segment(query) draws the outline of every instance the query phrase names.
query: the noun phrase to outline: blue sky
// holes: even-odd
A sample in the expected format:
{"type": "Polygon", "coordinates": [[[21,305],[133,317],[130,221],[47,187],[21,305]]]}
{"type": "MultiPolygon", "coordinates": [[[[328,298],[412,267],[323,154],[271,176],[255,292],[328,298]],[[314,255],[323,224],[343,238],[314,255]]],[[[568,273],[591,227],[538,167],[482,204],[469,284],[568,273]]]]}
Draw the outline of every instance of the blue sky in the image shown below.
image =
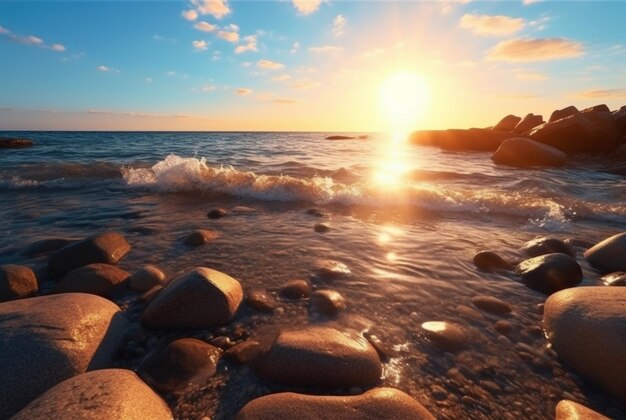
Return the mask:
{"type": "MultiPolygon", "coordinates": [[[[549,113],[552,109],[572,104],[582,107],[604,102],[614,108],[626,102],[626,2],[519,1],[485,2],[474,1],[386,2],[297,0],[293,1],[260,1],[188,0],[127,2],[123,1],[0,1],[0,121],[0,129],[293,130],[382,130],[392,128],[380,102],[380,87],[397,72],[414,74],[424,81],[423,109],[411,122],[418,129],[492,125],[505,113],[549,113]]],[[[397,92],[399,105],[413,106],[412,102],[397,92]]]]}

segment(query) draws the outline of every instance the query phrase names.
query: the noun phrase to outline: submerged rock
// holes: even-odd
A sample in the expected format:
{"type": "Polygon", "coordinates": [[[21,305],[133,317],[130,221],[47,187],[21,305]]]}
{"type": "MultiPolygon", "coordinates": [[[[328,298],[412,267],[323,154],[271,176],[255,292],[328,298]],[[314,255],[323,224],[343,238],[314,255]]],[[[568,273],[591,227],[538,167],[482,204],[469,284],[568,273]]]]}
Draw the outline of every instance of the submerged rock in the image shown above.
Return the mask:
{"type": "Polygon", "coordinates": [[[197,229],[192,232],[184,239],[184,243],[189,246],[201,246],[206,244],[216,239],[220,235],[215,231],[207,229],[197,229]]]}
{"type": "Polygon", "coordinates": [[[156,286],[161,286],[165,284],[166,277],[164,271],[153,265],[144,265],[144,266],[131,275],[129,281],[129,285],[132,290],[141,292],[145,292],[156,286]]]}
{"type": "Polygon", "coordinates": [[[609,237],[586,251],[584,254],[585,259],[594,266],[606,272],[622,271],[626,271],[626,232],[609,237]]]}
{"type": "Polygon", "coordinates": [[[326,215],[322,210],[315,208],[309,208],[311,209],[307,209],[306,214],[313,216],[319,217],[323,217],[326,215]]]}
{"type": "Polygon", "coordinates": [[[325,223],[318,223],[314,225],[314,231],[318,233],[323,233],[327,232],[331,229],[329,225],[325,223]]]}
{"type": "Polygon", "coordinates": [[[377,352],[363,336],[355,331],[339,331],[333,328],[320,326],[309,326],[296,330],[284,330],[279,333],[267,353],[260,357],[255,367],[259,376],[265,380],[281,384],[326,387],[330,388],[364,386],[378,382],[382,371],[381,362],[377,352]]]}
{"type": "Polygon", "coordinates": [[[34,273],[29,267],[16,265],[2,265],[0,268],[0,302],[28,297],[34,295],[38,290],[38,284],[37,279],[34,273]]]}
{"type": "Polygon", "coordinates": [[[34,144],[32,140],[21,138],[12,138],[2,137],[0,140],[0,148],[21,148],[32,147],[34,144]]]}
{"type": "Polygon", "coordinates": [[[500,315],[510,313],[512,310],[511,306],[507,303],[493,296],[488,296],[480,295],[472,298],[471,300],[474,305],[478,308],[484,311],[500,315]]]}
{"type": "Polygon", "coordinates": [[[567,255],[559,253],[552,253],[529,259],[522,262],[517,266],[517,270],[520,275],[523,282],[532,289],[543,293],[549,295],[560,290],[576,286],[582,282],[583,276],[582,269],[575,259],[567,255]]]}
{"type": "Polygon", "coordinates": [[[574,250],[570,245],[559,239],[546,237],[540,237],[526,243],[520,250],[530,257],[534,257],[554,253],[560,253],[568,255],[571,257],[575,258],[576,254],[574,250]]]}
{"type": "Polygon", "coordinates": [[[311,312],[331,316],[336,315],[346,309],[346,305],[345,300],[341,294],[333,290],[317,290],[311,294],[309,306],[311,312]]]}
{"type": "Polygon", "coordinates": [[[309,420],[327,419],[340,420],[363,420],[392,419],[434,420],[435,418],[425,407],[408,395],[396,389],[390,388],[375,388],[360,395],[352,396],[323,396],[299,394],[289,392],[269,395],[258,398],[245,405],[235,418],[239,420],[290,420],[294,419],[309,420]]]}
{"type": "Polygon", "coordinates": [[[626,325],[626,288],[601,287],[583,287],[565,290],[555,293],[546,300],[544,312],[544,326],[548,339],[559,356],[578,373],[619,398],[622,403],[626,403],[626,365],[624,357],[626,353],[626,335],[623,330],[626,325]]]}
{"type": "Polygon", "coordinates": [[[346,265],[340,262],[332,260],[318,260],[313,269],[313,275],[320,278],[324,280],[336,280],[348,278],[350,277],[352,273],[346,265]]]}
{"type": "Polygon", "coordinates": [[[87,293],[93,294],[107,298],[113,296],[120,288],[131,276],[129,272],[122,270],[115,266],[107,264],[95,263],[73,270],[66,274],[54,290],[58,293],[66,293],[70,292],[87,293]]]}
{"type": "Polygon", "coordinates": [[[226,216],[228,212],[224,209],[220,208],[210,210],[207,214],[208,219],[218,219],[226,216]]]}
{"type": "Polygon", "coordinates": [[[517,116],[509,114],[497,123],[493,128],[493,130],[508,131],[513,131],[517,125],[521,120],[521,118],[517,116]]]}
{"type": "Polygon", "coordinates": [[[263,312],[270,313],[280,306],[279,305],[278,301],[265,290],[252,290],[248,295],[246,300],[248,305],[252,308],[258,311],[263,312]]]}
{"type": "Polygon", "coordinates": [[[111,302],[95,295],[73,293],[29,298],[0,304],[0,373],[0,407],[2,407],[0,418],[6,418],[11,416],[39,395],[60,382],[85,371],[104,368],[110,363],[123,340],[127,323],[126,319],[118,306],[111,302]]]}
{"type": "Polygon", "coordinates": [[[484,271],[490,272],[500,270],[512,270],[512,265],[510,264],[501,257],[494,252],[486,251],[480,251],[473,257],[473,261],[477,268],[484,271]]]}
{"type": "Polygon", "coordinates": [[[50,256],[48,265],[51,270],[56,272],[65,273],[77,268],[90,264],[95,263],[115,264],[130,251],[131,246],[120,233],[114,232],[104,232],[66,246],[62,248],[50,256]]]}
{"type": "Polygon", "coordinates": [[[83,419],[168,420],[174,418],[166,403],[156,394],[131,371],[123,369],[104,369],[78,375],[64,381],[50,389],[23,409],[12,419],[17,420],[44,419],[83,419]]]}
{"type": "Polygon", "coordinates": [[[610,420],[609,418],[586,407],[573,401],[567,400],[561,400],[556,407],[555,420],[610,420]]]}
{"type": "Polygon", "coordinates": [[[536,141],[520,137],[514,137],[503,141],[500,146],[491,158],[494,163],[518,167],[545,166],[562,166],[567,164],[567,155],[561,151],[548,145],[540,143],[536,141]]]}
{"type": "Polygon", "coordinates": [[[73,243],[77,241],[76,239],[56,238],[51,238],[47,239],[44,239],[33,242],[24,247],[20,253],[21,255],[28,256],[37,256],[45,254],[57,250],[73,243]]]}
{"type": "Polygon", "coordinates": [[[348,140],[355,139],[357,138],[353,136],[337,135],[331,135],[333,136],[328,136],[324,139],[329,140],[348,140]]]}
{"type": "Polygon", "coordinates": [[[165,329],[188,328],[206,328],[228,323],[234,316],[243,298],[241,284],[233,278],[218,271],[202,267],[198,267],[172,281],[156,296],[145,310],[141,319],[142,324],[149,328],[165,329]]]}
{"type": "Polygon", "coordinates": [[[429,321],[421,324],[421,328],[427,338],[437,346],[446,351],[455,351],[465,346],[467,341],[467,337],[463,329],[459,325],[451,323],[439,321],[429,321]]]}
{"type": "Polygon", "coordinates": [[[289,282],[284,286],[282,288],[280,292],[283,297],[290,299],[294,299],[307,298],[311,295],[312,291],[310,284],[305,280],[297,279],[289,282]]]}

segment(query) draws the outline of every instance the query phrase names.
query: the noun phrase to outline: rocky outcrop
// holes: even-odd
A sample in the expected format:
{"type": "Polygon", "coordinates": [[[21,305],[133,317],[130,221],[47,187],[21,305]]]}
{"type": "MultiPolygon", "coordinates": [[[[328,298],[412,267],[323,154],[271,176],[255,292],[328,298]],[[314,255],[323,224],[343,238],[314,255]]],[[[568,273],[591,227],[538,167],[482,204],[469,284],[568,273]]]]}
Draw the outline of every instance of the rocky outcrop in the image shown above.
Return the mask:
{"type": "Polygon", "coordinates": [[[111,361],[122,342],[127,322],[119,307],[110,301],[94,295],[72,293],[23,299],[0,304],[0,379],[0,418],[8,418],[22,408],[36,397],[60,382],[83,372],[106,367],[111,361]]]}
{"type": "Polygon", "coordinates": [[[418,131],[411,134],[409,139],[412,144],[427,146],[433,146],[441,148],[445,150],[464,151],[493,151],[497,150],[501,143],[508,138],[516,136],[510,132],[487,129],[472,128],[467,130],[452,129],[448,130],[418,131]]]}
{"type": "Polygon", "coordinates": [[[544,123],[545,123],[541,115],[537,115],[530,113],[525,116],[515,127],[513,130],[516,134],[523,134],[544,123]]]}
{"type": "Polygon", "coordinates": [[[28,297],[34,295],[38,290],[38,284],[37,279],[34,273],[29,267],[16,265],[2,265],[0,268],[0,302],[28,297]]]}
{"type": "Polygon", "coordinates": [[[0,140],[0,148],[21,148],[32,147],[34,144],[32,140],[20,138],[8,138],[2,137],[0,140]]]}
{"type": "Polygon", "coordinates": [[[73,270],[66,274],[54,290],[58,293],[78,292],[79,293],[89,293],[108,298],[112,297],[116,292],[120,291],[125,282],[130,278],[131,274],[115,266],[107,264],[95,263],[73,270]]]}
{"type": "Polygon", "coordinates": [[[53,271],[61,273],[66,273],[72,270],[89,264],[96,263],[115,264],[130,251],[131,246],[120,233],[114,232],[104,232],[66,246],[62,248],[50,256],[48,263],[49,268],[53,271]]]}
{"type": "Polygon", "coordinates": [[[254,400],[245,405],[235,418],[239,420],[290,420],[294,419],[309,420],[325,419],[342,420],[410,419],[415,420],[435,420],[434,416],[418,402],[405,393],[393,388],[375,388],[360,395],[354,396],[322,396],[291,393],[279,393],[265,396],[254,400]]]}
{"type": "Polygon", "coordinates": [[[520,275],[523,282],[529,287],[542,293],[549,295],[560,290],[576,286],[582,282],[583,276],[582,269],[575,259],[567,255],[560,253],[552,253],[525,260],[518,265],[516,269],[520,275]]]}
{"type": "Polygon", "coordinates": [[[623,359],[626,352],[626,335],[623,330],[626,323],[626,288],[601,287],[583,287],[564,290],[554,294],[547,299],[544,309],[544,328],[552,347],[564,361],[578,373],[617,397],[626,404],[626,364],[623,359]]]}
{"type": "Polygon", "coordinates": [[[171,420],[173,416],[166,403],[156,394],[131,371],[123,369],[105,369],[82,374],[64,381],[50,389],[23,409],[12,419],[17,420],[44,419],[82,419],[171,420]]]}
{"type": "Polygon", "coordinates": [[[528,136],[534,140],[558,149],[568,154],[609,152],[617,147],[617,133],[615,122],[610,114],[598,112],[589,112],[584,114],[578,113],[540,125],[531,131],[528,136]]]}
{"type": "Polygon", "coordinates": [[[567,155],[563,152],[553,147],[525,138],[519,137],[515,137],[504,140],[491,158],[494,163],[518,167],[545,166],[562,166],[567,164],[567,155]]]}
{"type": "Polygon", "coordinates": [[[585,259],[594,266],[606,272],[626,271],[626,232],[609,237],[586,251],[584,254],[585,259]]]}
{"type": "Polygon", "coordinates": [[[509,114],[497,123],[493,128],[493,130],[505,131],[510,132],[514,130],[517,125],[521,120],[521,118],[517,116],[509,114]]]}

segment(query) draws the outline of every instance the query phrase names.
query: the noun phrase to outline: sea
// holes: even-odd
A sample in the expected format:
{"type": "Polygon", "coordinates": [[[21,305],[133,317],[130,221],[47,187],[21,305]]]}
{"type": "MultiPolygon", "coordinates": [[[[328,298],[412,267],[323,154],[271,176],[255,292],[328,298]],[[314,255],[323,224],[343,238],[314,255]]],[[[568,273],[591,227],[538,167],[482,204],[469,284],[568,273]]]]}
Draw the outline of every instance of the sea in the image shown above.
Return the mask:
{"type": "MultiPolygon", "coordinates": [[[[393,353],[385,365],[382,385],[400,388],[420,401],[439,419],[553,419],[556,402],[568,397],[616,417],[625,416],[624,406],[586,382],[559,360],[540,331],[545,296],[524,286],[513,273],[483,273],[471,262],[476,251],[491,250],[516,263],[524,259],[519,249],[525,242],[541,236],[596,242],[626,229],[626,177],[601,171],[581,158],[562,168],[519,169],[494,165],[488,153],[453,152],[408,144],[402,136],[383,133],[338,133],[351,136],[367,134],[367,139],[325,140],[332,133],[310,132],[1,132],[0,136],[32,138],[36,146],[23,149],[0,149],[0,263],[31,265],[45,281],[45,256],[33,258],[20,253],[27,244],[45,238],[81,238],[110,229],[123,233],[133,248],[119,266],[131,272],[146,264],[156,264],[172,279],[200,265],[220,270],[241,281],[245,292],[262,288],[273,294],[290,279],[311,279],[315,287],[336,289],[346,300],[347,310],[333,320],[310,316],[305,303],[280,302],[284,310],[270,315],[243,310],[237,320],[253,337],[283,328],[298,328],[311,323],[327,323],[374,333],[393,353]],[[466,347],[460,352],[445,352],[426,339],[419,326],[427,321],[445,321],[462,325],[469,337],[466,347]],[[353,274],[348,278],[325,283],[310,276],[320,259],[344,263],[353,274]],[[477,295],[494,296],[510,304],[514,311],[504,318],[476,311],[470,300],[477,295]],[[183,241],[190,232],[200,228],[216,230],[220,237],[205,246],[190,248],[183,241]],[[214,208],[225,208],[227,216],[213,221],[206,216],[214,208]],[[503,319],[511,325],[509,334],[498,333],[493,325],[503,319]],[[318,223],[327,224],[327,233],[313,230],[318,223]]],[[[231,367],[223,386],[167,399],[178,418],[229,418],[253,396],[277,390],[255,380],[254,375],[231,367]]],[[[600,275],[587,264],[577,248],[585,276],[582,286],[601,284],[600,275]]],[[[123,309],[133,311],[133,295],[118,302],[123,309]]],[[[42,292],[51,291],[50,281],[41,284],[42,292]]],[[[360,390],[335,390],[339,393],[354,393],[360,390]]]]}

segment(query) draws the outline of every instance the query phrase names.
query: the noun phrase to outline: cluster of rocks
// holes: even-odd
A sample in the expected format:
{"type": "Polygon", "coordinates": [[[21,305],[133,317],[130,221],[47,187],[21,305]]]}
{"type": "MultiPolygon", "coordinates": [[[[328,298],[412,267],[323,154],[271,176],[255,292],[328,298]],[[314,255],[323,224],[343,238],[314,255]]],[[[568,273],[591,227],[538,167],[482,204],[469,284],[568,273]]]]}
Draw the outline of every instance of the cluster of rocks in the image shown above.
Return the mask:
{"type": "Polygon", "coordinates": [[[620,153],[626,143],[626,106],[613,112],[604,104],[580,110],[573,106],[569,106],[563,109],[554,111],[546,123],[541,115],[528,114],[523,118],[509,114],[494,126],[482,129],[425,131],[414,132],[410,137],[410,141],[415,144],[433,146],[448,150],[460,150],[494,152],[492,159],[495,163],[519,167],[536,166],[560,166],[566,164],[569,156],[586,153],[593,154],[620,153]]]}
{"type": "Polygon", "coordinates": [[[332,136],[328,136],[324,139],[329,140],[351,140],[355,139],[362,140],[366,140],[370,137],[367,135],[350,136],[342,135],[330,135],[332,136]]]}
{"type": "Polygon", "coordinates": [[[4,137],[0,137],[0,148],[21,148],[32,147],[34,144],[32,140],[21,138],[4,137]]]}

